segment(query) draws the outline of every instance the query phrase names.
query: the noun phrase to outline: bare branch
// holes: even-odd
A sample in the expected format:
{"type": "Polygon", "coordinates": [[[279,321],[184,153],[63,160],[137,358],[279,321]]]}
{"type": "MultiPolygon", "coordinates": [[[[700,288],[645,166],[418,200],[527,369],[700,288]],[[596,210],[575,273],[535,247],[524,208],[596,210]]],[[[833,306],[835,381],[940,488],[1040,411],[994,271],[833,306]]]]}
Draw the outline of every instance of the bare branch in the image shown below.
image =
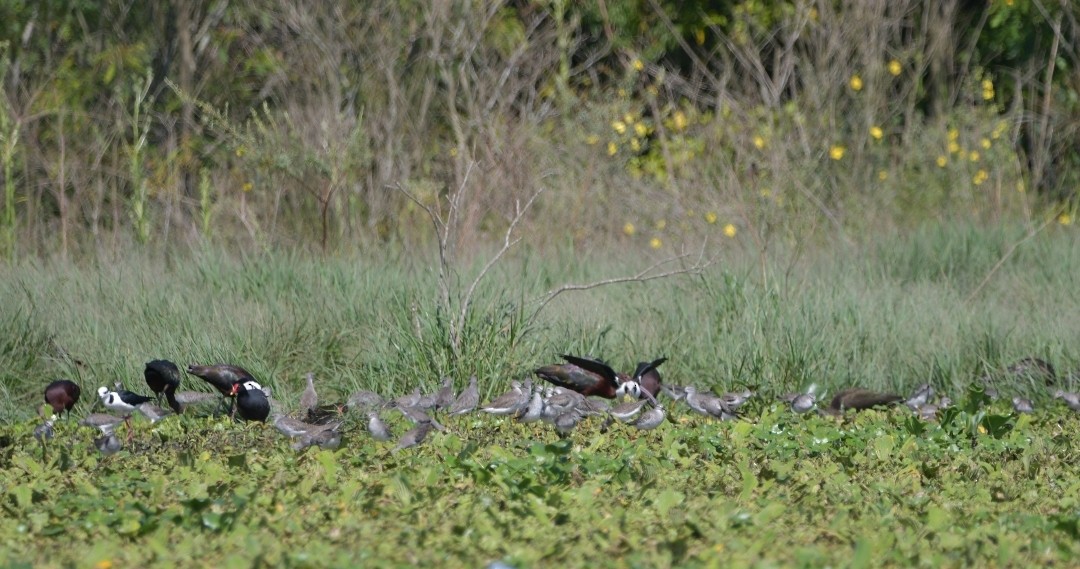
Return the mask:
{"type": "Polygon", "coordinates": [[[512,239],[513,233],[519,222],[544,190],[542,186],[529,197],[523,208],[519,202],[515,202],[515,214],[504,235],[504,244],[497,253],[491,257],[469,286],[463,299],[458,321],[459,329],[463,327],[470,307],[475,290],[491,269],[507,251],[519,242],[520,238],[512,239]]]}
{"type": "Polygon", "coordinates": [[[1023,238],[1011,245],[980,282],[964,300],[965,304],[969,303],[984,287],[992,277],[1015,252],[1021,245],[1030,240],[1040,233],[1062,213],[1067,205],[1063,204],[1054,210],[1052,214],[1039,226],[1030,230],[1023,238]]]}
{"type": "Polygon", "coordinates": [[[714,259],[705,259],[706,240],[703,244],[693,264],[687,266],[683,262],[691,257],[691,253],[683,253],[676,256],[663,259],[632,275],[608,278],[584,284],[566,284],[550,291],[545,294],[530,301],[539,304],[526,321],[531,323],[543,309],[553,300],[564,292],[589,290],[611,285],[636,282],[640,283],[687,274],[695,275],[700,274],[713,263],[714,259]],[[682,267],[659,272],[655,272],[664,267],[675,263],[683,263],[682,267]]]}

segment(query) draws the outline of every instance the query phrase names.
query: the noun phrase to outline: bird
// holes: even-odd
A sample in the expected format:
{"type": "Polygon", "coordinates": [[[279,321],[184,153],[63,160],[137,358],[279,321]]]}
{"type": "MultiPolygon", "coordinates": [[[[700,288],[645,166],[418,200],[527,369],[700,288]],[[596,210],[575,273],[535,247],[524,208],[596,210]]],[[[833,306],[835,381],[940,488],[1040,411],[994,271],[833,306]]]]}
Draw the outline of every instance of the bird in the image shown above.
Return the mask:
{"type": "Polygon", "coordinates": [[[315,425],[304,422],[298,419],[292,418],[280,413],[273,413],[271,423],[277,430],[286,436],[292,438],[307,434],[319,428],[320,426],[315,425]]]}
{"type": "Polygon", "coordinates": [[[87,426],[99,429],[103,434],[108,435],[113,433],[117,425],[124,422],[124,418],[109,414],[93,413],[83,418],[79,423],[81,426],[87,426]]]}
{"type": "Polygon", "coordinates": [[[657,368],[662,364],[668,360],[665,356],[650,362],[639,362],[631,378],[635,382],[644,390],[649,392],[654,398],[659,396],[662,386],[661,377],[657,368]]]}
{"type": "Polygon", "coordinates": [[[569,363],[547,365],[534,370],[535,375],[552,384],[569,389],[587,396],[595,395],[609,399],[614,399],[617,395],[618,388],[623,381],[630,381],[630,377],[616,372],[607,364],[600,360],[563,354],[562,357],[569,363]]]}
{"type": "Polygon", "coordinates": [[[415,424],[432,421],[432,419],[425,411],[418,407],[405,407],[395,406],[396,409],[406,418],[415,424]]]}
{"type": "Polygon", "coordinates": [[[661,391],[673,400],[678,401],[685,399],[686,395],[685,391],[685,387],[662,384],[661,387],[661,391]]]}
{"type": "Polygon", "coordinates": [[[644,390],[638,383],[632,380],[628,380],[621,383],[616,390],[616,400],[628,399],[633,400],[640,400],[643,396],[644,390]]]}
{"type": "Polygon", "coordinates": [[[136,410],[138,411],[153,423],[157,423],[159,421],[172,414],[172,411],[165,409],[150,402],[146,402],[136,406],[136,410]]]}
{"type": "Polygon", "coordinates": [[[1038,379],[1042,379],[1048,387],[1054,384],[1056,377],[1055,369],[1049,362],[1035,357],[1026,357],[1006,367],[1006,373],[1010,375],[1023,378],[1038,379]]]}
{"type": "Polygon", "coordinates": [[[1026,414],[1033,413],[1034,409],[1031,400],[1020,396],[1015,396],[1012,400],[1014,411],[1020,414],[1026,414]]]}
{"type": "Polygon", "coordinates": [[[389,428],[381,418],[378,413],[374,411],[370,411],[368,414],[367,428],[372,438],[378,441],[387,441],[393,438],[393,436],[389,428]]]}
{"type": "Polygon", "coordinates": [[[301,436],[296,438],[292,445],[293,450],[301,451],[311,446],[318,446],[321,448],[331,450],[339,448],[341,443],[341,432],[336,428],[332,428],[301,436]]]}
{"type": "Polygon", "coordinates": [[[860,388],[848,388],[837,393],[833,398],[824,413],[832,415],[838,415],[849,409],[857,410],[864,410],[879,406],[887,406],[904,400],[904,397],[896,394],[882,393],[860,388]]]}
{"type": "Polygon", "coordinates": [[[347,406],[351,409],[355,409],[364,412],[385,406],[386,402],[382,396],[372,391],[366,390],[360,390],[350,395],[347,400],[347,406]]]}
{"type": "Polygon", "coordinates": [[[939,405],[927,403],[913,409],[919,418],[925,421],[936,421],[939,409],[939,405]]]}
{"type": "Polygon", "coordinates": [[[94,444],[97,450],[106,456],[114,454],[123,448],[120,442],[114,433],[107,433],[93,440],[94,444]]]}
{"type": "Polygon", "coordinates": [[[52,439],[54,436],[54,424],[57,419],[57,415],[54,414],[36,427],[33,432],[33,436],[41,443],[44,455],[46,441],[52,439]]]}
{"type": "Polygon", "coordinates": [[[516,417],[518,423],[531,423],[541,419],[544,406],[543,394],[538,389],[533,393],[527,405],[520,410],[516,417]]]}
{"type": "Polygon", "coordinates": [[[229,364],[201,365],[189,365],[186,372],[202,379],[227,397],[235,397],[233,386],[246,381],[255,381],[254,376],[241,367],[229,364]]]}
{"type": "Polygon", "coordinates": [[[733,420],[737,418],[733,408],[728,407],[723,398],[714,395],[710,393],[702,393],[694,386],[690,385],[685,387],[686,396],[685,400],[690,408],[696,412],[725,420],[733,420]]]}
{"type": "Polygon", "coordinates": [[[135,411],[138,405],[148,402],[153,401],[153,398],[137,394],[130,391],[124,390],[112,391],[103,386],[98,388],[98,395],[104,405],[107,409],[129,415],[135,411]]]}
{"type": "Polygon", "coordinates": [[[521,383],[517,381],[513,381],[511,390],[503,394],[496,398],[481,409],[483,411],[495,415],[510,415],[516,413],[528,404],[530,398],[531,382],[528,382],[529,390],[526,390],[521,383]]]}
{"type": "Polygon", "coordinates": [[[70,416],[70,411],[77,403],[81,395],[81,388],[69,379],[60,379],[52,382],[47,385],[44,391],[44,400],[53,410],[54,414],[59,415],[65,412],[70,416]]]}
{"type": "Polygon", "coordinates": [[[425,422],[418,425],[403,435],[399,440],[395,448],[395,451],[406,449],[419,445],[424,441],[430,431],[434,428],[431,422],[425,422]]]}
{"type": "Polygon", "coordinates": [[[609,414],[618,421],[625,423],[630,423],[637,419],[645,405],[649,403],[647,399],[638,399],[616,405],[609,410],[609,414]]]}
{"type": "Polygon", "coordinates": [[[129,443],[133,435],[130,422],[131,413],[136,410],[137,406],[153,400],[152,398],[144,396],[125,390],[110,391],[107,387],[101,386],[98,390],[99,397],[105,407],[111,411],[115,411],[124,415],[124,421],[127,426],[129,443]]]}
{"type": "Polygon", "coordinates": [[[748,389],[738,392],[726,393],[718,397],[724,403],[724,407],[732,413],[742,406],[753,396],[753,392],[748,389]]]}
{"type": "Polygon", "coordinates": [[[474,375],[470,377],[467,388],[456,398],[451,406],[448,415],[455,416],[466,414],[473,411],[479,405],[479,396],[477,384],[477,377],[474,375]]]}
{"type": "Polygon", "coordinates": [[[816,407],[816,397],[810,393],[803,393],[799,394],[796,394],[790,401],[791,410],[798,414],[804,414],[810,411],[816,407]]]}
{"type": "Polygon", "coordinates": [[[245,381],[247,382],[233,384],[232,393],[236,398],[236,411],[243,420],[265,422],[271,411],[269,400],[260,385],[254,381],[245,381]]]}
{"type": "Polygon", "coordinates": [[[419,386],[410,393],[396,398],[391,402],[398,407],[416,407],[420,402],[422,396],[419,386]]]}
{"type": "Polygon", "coordinates": [[[1074,411],[1080,411],[1080,393],[1072,392],[1066,392],[1062,390],[1057,390],[1054,394],[1054,398],[1060,398],[1065,402],[1068,407],[1074,411]]]}
{"type": "Polygon", "coordinates": [[[147,384],[155,394],[159,405],[163,396],[165,397],[169,406],[178,414],[182,412],[182,408],[175,398],[175,393],[181,383],[180,371],[176,364],[167,360],[153,360],[145,364],[144,377],[147,384]]]}
{"type": "Polygon", "coordinates": [[[435,394],[434,408],[438,410],[442,410],[450,407],[455,402],[455,397],[453,385],[453,381],[451,377],[443,377],[440,390],[435,394]]]}
{"type": "Polygon", "coordinates": [[[201,404],[209,402],[216,401],[216,397],[212,393],[192,391],[176,392],[172,400],[182,407],[201,404]]]}
{"type": "Polygon", "coordinates": [[[906,405],[915,412],[924,405],[928,403],[932,397],[934,392],[933,388],[929,383],[925,383],[916,388],[915,392],[905,401],[905,405],[906,405]]]}
{"type": "Polygon", "coordinates": [[[631,424],[640,430],[650,430],[655,428],[662,424],[666,417],[664,406],[657,404],[643,413],[631,424]]]}
{"type": "Polygon", "coordinates": [[[554,425],[558,433],[564,436],[570,433],[578,424],[583,418],[582,414],[576,409],[572,409],[557,416],[554,421],[554,425]]]}
{"type": "Polygon", "coordinates": [[[306,386],[301,394],[299,403],[301,416],[308,417],[311,415],[318,405],[318,396],[313,384],[314,378],[314,374],[310,372],[305,375],[306,386]]]}

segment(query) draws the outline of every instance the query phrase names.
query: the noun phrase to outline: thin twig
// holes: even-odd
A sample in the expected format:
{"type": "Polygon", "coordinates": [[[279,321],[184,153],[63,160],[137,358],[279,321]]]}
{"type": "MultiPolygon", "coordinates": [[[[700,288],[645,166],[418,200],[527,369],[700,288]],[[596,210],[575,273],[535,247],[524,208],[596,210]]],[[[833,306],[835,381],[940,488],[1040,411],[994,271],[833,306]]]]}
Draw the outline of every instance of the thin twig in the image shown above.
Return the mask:
{"type": "Polygon", "coordinates": [[[473,295],[477,287],[492,268],[502,257],[507,251],[519,242],[521,238],[512,239],[515,228],[540,194],[544,191],[543,186],[531,195],[522,208],[519,201],[515,203],[515,214],[504,235],[504,244],[497,253],[491,257],[469,286],[463,298],[461,309],[459,314],[458,327],[463,329],[472,300],[473,295]]]}
{"type": "Polygon", "coordinates": [[[539,303],[537,307],[525,321],[532,322],[549,303],[564,292],[573,291],[582,291],[611,285],[634,282],[641,283],[686,274],[700,274],[713,263],[713,259],[704,260],[705,246],[707,241],[703,243],[697,259],[693,265],[683,267],[653,274],[653,272],[664,266],[683,261],[691,256],[688,252],[659,261],[633,275],[608,278],[584,284],[565,284],[531,301],[533,303],[539,303]]]}
{"type": "Polygon", "coordinates": [[[1038,234],[1057,218],[1064,210],[1065,206],[1062,205],[1038,227],[1028,232],[1025,237],[1011,245],[1010,247],[995,264],[982,280],[968,296],[964,300],[965,304],[969,303],[980,292],[993,276],[1014,253],[1022,244],[1030,240],[1038,234]]]}

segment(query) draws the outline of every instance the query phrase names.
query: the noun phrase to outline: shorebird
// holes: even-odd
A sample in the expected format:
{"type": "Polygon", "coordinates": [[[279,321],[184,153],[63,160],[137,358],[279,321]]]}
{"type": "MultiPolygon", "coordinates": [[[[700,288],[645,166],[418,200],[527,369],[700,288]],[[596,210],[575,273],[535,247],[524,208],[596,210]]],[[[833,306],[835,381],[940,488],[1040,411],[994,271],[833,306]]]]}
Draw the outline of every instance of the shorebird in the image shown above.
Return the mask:
{"type": "Polygon", "coordinates": [[[368,414],[369,419],[367,423],[367,428],[372,438],[378,441],[387,441],[393,438],[393,436],[389,428],[381,418],[378,413],[374,411],[370,411],[368,414]]]}
{"type": "Polygon", "coordinates": [[[1074,411],[1080,411],[1080,393],[1070,392],[1066,392],[1062,390],[1057,390],[1054,395],[1055,398],[1060,398],[1065,402],[1068,407],[1074,411]]]}
{"type": "Polygon", "coordinates": [[[496,398],[481,409],[483,411],[495,415],[510,415],[517,412],[527,405],[531,397],[531,382],[527,382],[528,390],[525,389],[519,381],[512,381],[511,386],[511,390],[503,394],[496,398]]]}
{"type": "Polygon", "coordinates": [[[733,413],[746,403],[754,394],[748,389],[744,389],[743,391],[726,393],[718,397],[723,404],[725,409],[730,412],[733,413]]]}
{"type": "Polygon", "coordinates": [[[632,425],[640,430],[650,430],[655,428],[662,424],[666,417],[664,406],[657,404],[655,406],[641,414],[638,418],[632,425]]]}
{"type": "Polygon", "coordinates": [[[798,414],[803,414],[810,411],[816,407],[816,399],[814,395],[810,393],[804,393],[800,394],[796,394],[790,401],[791,410],[798,414]]]}
{"type": "Polygon", "coordinates": [[[623,423],[630,423],[637,419],[645,405],[650,402],[645,399],[638,399],[616,405],[609,410],[609,414],[617,420],[623,423]]]}
{"type": "Polygon", "coordinates": [[[94,439],[95,448],[104,455],[106,456],[114,454],[122,448],[120,441],[113,433],[109,433],[101,435],[103,436],[94,439]]]}
{"type": "Polygon", "coordinates": [[[127,426],[128,432],[128,440],[132,440],[133,434],[130,422],[131,413],[136,410],[137,405],[151,401],[152,398],[136,394],[127,390],[111,391],[103,386],[98,388],[98,394],[101,401],[108,410],[118,412],[124,415],[124,421],[127,426]]]}
{"type": "Polygon", "coordinates": [[[454,403],[455,397],[452,378],[448,376],[442,378],[440,390],[435,395],[433,408],[437,410],[443,410],[448,408],[454,403]]]}
{"type": "Polygon", "coordinates": [[[153,360],[145,364],[144,377],[147,384],[155,394],[159,405],[163,395],[166,399],[168,404],[176,413],[182,413],[182,408],[175,398],[175,394],[181,383],[180,371],[176,364],[167,360],[153,360]]]}
{"type": "Polygon", "coordinates": [[[158,406],[151,402],[145,402],[136,406],[136,410],[149,419],[153,424],[172,414],[172,411],[158,406]]]}
{"type": "Polygon", "coordinates": [[[475,375],[470,377],[468,386],[454,401],[451,406],[448,414],[452,416],[462,415],[473,411],[479,403],[479,396],[477,384],[477,378],[475,375]]]}
{"type": "Polygon", "coordinates": [[[1033,413],[1034,409],[1031,400],[1020,396],[1015,396],[1012,400],[1014,411],[1021,414],[1026,414],[1033,413]]]}
{"type": "Polygon", "coordinates": [[[79,386],[70,380],[65,379],[61,379],[52,382],[47,385],[44,391],[44,400],[52,409],[54,414],[59,415],[66,412],[70,417],[70,411],[77,403],[81,395],[81,390],[79,386]]]}
{"type": "Polygon", "coordinates": [[[912,411],[916,411],[929,402],[933,395],[934,391],[932,385],[925,383],[916,388],[915,392],[904,402],[912,411]]]}
{"type": "Polygon", "coordinates": [[[306,386],[301,394],[299,403],[300,407],[300,417],[310,417],[318,406],[318,396],[313,384],[314,378],[314,374],[310,372],[305,375],[306,386]]]}
{"type": "Polygon", "coordinates": [[[380,408],[386,405],[385,399],[377,393],[367,390],[360,390],[350,395],[347,400],[347,406],[351,409],[356,409],[362,412],[366,412],[370,410],[380,408]]]}
{"type": "Polygon", "coordinates": [[[516,418],[519,423],[531,423],[541,419],[544,406],[543,396],[540,391],[534,391],[527,405],[520,410],[516,418]]]}
{"type": "Polygon", "coordinates": [[[87,426],[99,429],[103,434],[108,435],[113,434],[116,426],[126,420],[122,417],[118,417],[114,415],[98,413],[93,413],[82,419],[79,424],[83,426],[87,426]]]}
{"type": "Polygon", "coordinates": [[[416,387],[411,393],[396,398],[391,402],[398,407],[416,407],[420,402],[421,396],[422,398],[420,388],[416,387]]]}
{"type": "Polygon", "coordinates": [[[405,433],[399,440],[397,445],[394,450],[397,451],[416,446],[422,443],[425,439],[430,431],[434,428],[432,422],[427,422],[419,424],[411,430],[405,433]]]}

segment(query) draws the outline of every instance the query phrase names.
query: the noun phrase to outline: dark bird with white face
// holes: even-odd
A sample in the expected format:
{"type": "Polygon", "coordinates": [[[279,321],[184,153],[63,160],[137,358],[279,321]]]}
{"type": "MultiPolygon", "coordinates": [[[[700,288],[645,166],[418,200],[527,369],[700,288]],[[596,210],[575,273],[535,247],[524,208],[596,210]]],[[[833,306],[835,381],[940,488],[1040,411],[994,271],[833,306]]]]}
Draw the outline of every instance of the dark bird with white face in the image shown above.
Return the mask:
{"type": "Polygon", "coordinates": [[[256,381],[248,381],[234,384],[232,393],[236,398],[236,410],[242,419],[249,421],[265,422],[271,411],[269,400],[261,386],[256,381]]]}

